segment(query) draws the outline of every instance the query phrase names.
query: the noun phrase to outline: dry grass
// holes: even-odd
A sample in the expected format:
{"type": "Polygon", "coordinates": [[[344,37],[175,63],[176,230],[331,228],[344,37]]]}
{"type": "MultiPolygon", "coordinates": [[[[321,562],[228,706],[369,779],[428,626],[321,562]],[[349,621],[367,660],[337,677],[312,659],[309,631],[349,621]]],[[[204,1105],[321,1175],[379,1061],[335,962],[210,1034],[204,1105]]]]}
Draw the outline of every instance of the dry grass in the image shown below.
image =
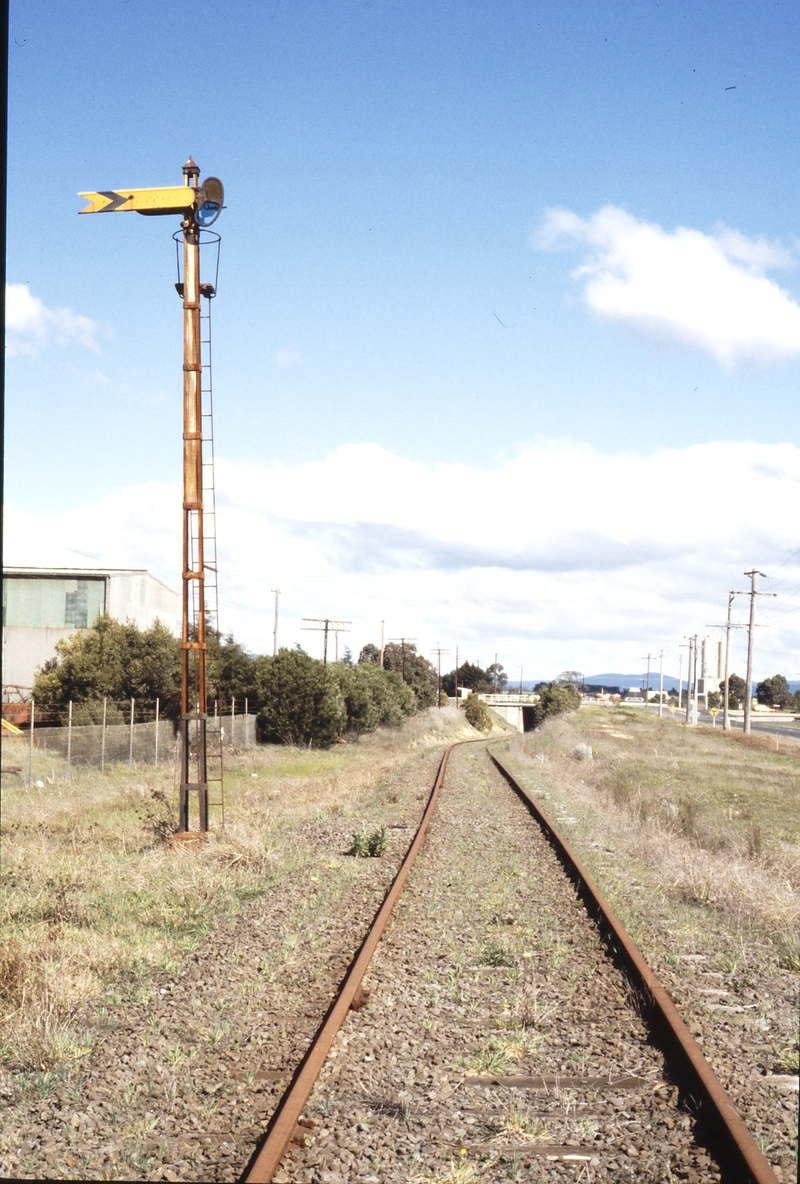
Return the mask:
{"type": "Polygon", "coordinates": [[[23,742],[3,743],[3,766],[23,766],[25,773],[4,778],[2,838],[2,945],[0,949],[0,1054],[6,1066],[44,1071],[87,1054],[91,1046],[75,1025],[82,1005],[110,990],[115,1000],[149,991],[148,981],[156,971],[174,973],[184,955],[206,937],[215,921],[271,888],[303,863],[305,856],[300,826],[315,817],[333,814],[357,818],[374,804],[390,772],[433,747],[474,732],[453,709],[414,717],[401,731],[383,731],[356,743],[321,752],[273,747],[249,750],[226,760],[226,832],[217,830],[200,851],[173,851],[167,843],[176,797],[172,768],[114,768],[104,775],[82,766],[67,783],[63,761],[45,752],[34,752],[34,777],[43,787],[27,786],[27,750],[23,742]]]}
{"type": "Polygon", "coordinates": [[[603,843],[610,851],[622,845],[656,875],[660,887],[683,902],[711,908],[737,927],[752,927],[777,947],[787,968],[800,969],[800,747],[782,738],[780,752],[774,752],[774,737],[762,736],[743,737],[708,728],[688,729],[667,718],[660,720],[641,711],[589,707],[556,720],[515,747],[513,762],[526,773],[526,783],[555,789],[565,808],[588,811],[599,840],[589,863],[602,870],[603,843]],[[575,759],[577,744],[590,744],[594,755],[591,761],[575,759]]]}

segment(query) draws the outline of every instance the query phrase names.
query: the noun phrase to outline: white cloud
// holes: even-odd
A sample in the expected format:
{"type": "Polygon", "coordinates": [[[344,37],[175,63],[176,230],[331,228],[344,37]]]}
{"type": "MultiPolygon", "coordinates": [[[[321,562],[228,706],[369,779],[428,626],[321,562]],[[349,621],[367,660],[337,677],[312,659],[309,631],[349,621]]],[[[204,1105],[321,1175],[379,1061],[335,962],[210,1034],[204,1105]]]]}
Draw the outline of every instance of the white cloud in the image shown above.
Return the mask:
{"type": "Polygon", "coordinates": [[[303,359],[298,350],[293,346],[288,346],[279,350],[276,356],[276,360],[279,367],[284,368],[289,368],[303,364],[303,359]]]}
{"type": "Polygon", "coordinates": [[[583,281],[586,303],[599,315],[646,333],[704,349],[726,366],[746,358],[768,361],[800,356],[800,306],[789,294],[765,275],[765,271],[794,266],[794,256],[779,244],[752,238],[722,226],[711,235],[682,226],[670,233],[658,225],[640,221],[618,207],[606,206],[585,220],[569,210],[550,209],[531,243],[540,250],[579,245],[590,247],[590,255],[572,276],[583,281]]]}
{"type": "MultiPolygon", "coordinates": [[[[530,676],[553,675],[564,669],[638,669],[640,654],[664,647],[668,673],[677,673],[677,646],[684,634],[709,632],[705,623],[722,620],[728,587],[744,587],[743,570],[755,565],[769,572],[799,547],[796,508],[800,486],[800,449],[788,444],[711,443],[678,450],[610,455],[570,441],[538,441],[491,472],[456,464],[424,465],[369,444],[342,446],[322,461],[265,466],[217,462],[222,626],[257,650],[271,651],[272,585],[282,587],[280,643],[302,642],[314,654],[320,638],[300,631],[302,616],[329,616],[353,620],[347,642],[355,649],[380,637],[380,621],[386,620],[386,636],[417,636],[422,653],[437,644],[487,662],[496,650],[515,678],[521,662],[530,676]]],[[[180,498],[178,486],[153,484],[115,491],[93,505],[49,516],[7,511],[5,548],[7,563],[93,565],[78,554],[98,556],[97,564],[146,567],[174,588],[178,586],[180,498]]],[[[757,638],[757,676],[800,670],[800,598],[800,571],[787,564],[780,572],[779,599],[759,601],[759,620],[772,622],[757,638]]],[[[743,671],[744,633],[734,637],[734,668],[743,671]]]]}
{"type": "Polygon", "coordinates": [[[40,298],[33,295],[27,284],[13,283],[6,285],[6,344],[8,354],[35,354],[52,345],[63,346],[76,345],[96,353],[100,352],[96,341],[97,325],[90,319],[65,308],[48,309],[40,298]]]}

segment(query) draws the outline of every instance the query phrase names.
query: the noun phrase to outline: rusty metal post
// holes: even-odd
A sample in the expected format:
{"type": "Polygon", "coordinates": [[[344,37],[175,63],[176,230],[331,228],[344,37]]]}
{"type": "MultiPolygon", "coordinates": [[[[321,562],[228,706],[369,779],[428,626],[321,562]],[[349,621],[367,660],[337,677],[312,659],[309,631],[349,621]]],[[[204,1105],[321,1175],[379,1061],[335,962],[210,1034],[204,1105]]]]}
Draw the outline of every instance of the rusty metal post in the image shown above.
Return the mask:
{"type": "MultiPolygon", "coordinates": [[[[202,418],[199,247],[199,229],[192,209],[182,222],[184,240],[183,267],[183,555],[182,589],[181,740],[181,769],[179,815],[179,830],[188,831],[190,818],[189,794],[197,791],[199,830],[205,832],[208,828],[206,645],[202,453],[202,418]],[[196,743],[192,760],[192,737],[196,743]]],[[[190,157],[183,169],[186,185],[197,189],[200,170],[190,157]]]]}

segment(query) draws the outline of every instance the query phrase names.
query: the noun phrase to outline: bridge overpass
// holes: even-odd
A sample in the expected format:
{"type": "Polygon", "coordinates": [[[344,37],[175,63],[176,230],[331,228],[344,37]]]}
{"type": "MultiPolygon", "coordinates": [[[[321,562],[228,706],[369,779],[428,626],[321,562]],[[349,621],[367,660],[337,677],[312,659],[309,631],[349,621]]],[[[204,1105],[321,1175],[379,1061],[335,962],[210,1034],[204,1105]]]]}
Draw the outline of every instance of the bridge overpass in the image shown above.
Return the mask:
{"type": "Polygon", "coordinates": [[[534,730],[533,705],[540,699],[537,693],[498,693],[496,694],[482,694],[478,696],[490,709],[496,713],[520,733],[534,730]]]}

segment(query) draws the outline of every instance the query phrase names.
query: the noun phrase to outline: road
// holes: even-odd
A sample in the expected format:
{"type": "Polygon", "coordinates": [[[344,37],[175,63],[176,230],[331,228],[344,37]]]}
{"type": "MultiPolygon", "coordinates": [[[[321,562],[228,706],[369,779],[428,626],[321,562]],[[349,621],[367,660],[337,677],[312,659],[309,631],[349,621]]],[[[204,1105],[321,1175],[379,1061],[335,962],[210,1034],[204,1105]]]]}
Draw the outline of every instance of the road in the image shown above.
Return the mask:
{"type": "MultiPolygon", "coordinates": [[[[790,736],[800,739],[800,724],[769,723],[759,718],[751,718],[751,732],[763,732],[780,736],[790,736]]],[[[700,710],[698,714],[698,721],[710,726],[722,727],[722,712],[716,717],[716,725],[713,718],[707,711],[700,710]]],[[[743,731],[743,725],[740,719],[732,718],[732,730],[743,731]]],[[[685,719],[684,710],[675,713],[675,719],[685,719]]],[[[648,709],[657,713],[658,707],[650,705],[648,709]]],[[[665,708],[665,715],[668,714],[665,708]]]]}

